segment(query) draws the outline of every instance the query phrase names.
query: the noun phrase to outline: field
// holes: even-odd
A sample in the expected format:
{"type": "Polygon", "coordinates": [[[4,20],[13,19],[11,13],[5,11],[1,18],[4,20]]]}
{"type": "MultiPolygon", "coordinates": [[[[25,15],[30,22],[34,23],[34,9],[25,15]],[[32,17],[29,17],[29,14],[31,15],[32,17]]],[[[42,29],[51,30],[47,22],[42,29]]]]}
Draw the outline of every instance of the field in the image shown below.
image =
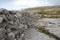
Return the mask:
{"type": "Polygon", "coordinates": [[[47,6],[43,7],[39,7],[31,8],[23,9],[29,12],[31,12],[36,13],[42,15],[39,17],[44,18],[60,18],[60,6],[47,6]]]}

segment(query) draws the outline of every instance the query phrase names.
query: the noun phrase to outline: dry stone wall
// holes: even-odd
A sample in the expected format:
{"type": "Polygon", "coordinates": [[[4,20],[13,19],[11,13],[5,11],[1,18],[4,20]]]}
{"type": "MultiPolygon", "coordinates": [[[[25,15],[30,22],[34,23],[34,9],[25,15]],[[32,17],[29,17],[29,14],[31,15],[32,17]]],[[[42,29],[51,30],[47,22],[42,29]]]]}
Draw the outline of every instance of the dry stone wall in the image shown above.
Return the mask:
{"type": "Polygon", "coordinates": [[[13,10],[15,11],[11,10],[13,11],[7,10],[2,8],[1,10],[0,8],[0,40],[20,40],[21,33],[22,34],[23,34],[25,30],[26,30],[31,27],[33,27],[35,22],[39,19],[39,16],[36,14],[23,11],[19,12],[21,11],[17,11],[13,10]]]}

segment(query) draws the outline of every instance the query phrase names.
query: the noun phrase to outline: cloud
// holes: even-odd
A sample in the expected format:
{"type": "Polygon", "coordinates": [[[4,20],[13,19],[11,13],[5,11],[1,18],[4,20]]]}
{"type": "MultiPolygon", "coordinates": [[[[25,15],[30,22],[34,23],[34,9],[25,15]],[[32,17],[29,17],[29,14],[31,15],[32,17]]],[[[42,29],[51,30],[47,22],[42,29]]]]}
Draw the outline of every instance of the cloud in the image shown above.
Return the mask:
{"type": "Polygon", "coordinates": [[[60,4],[60,0],[59,2],[57,1],[50,0],[52,1],[48,0],[0,0],[0,8],[4,8],[11,9],[18,9],[27,8],[34,7],[47,6],[51,6],[55,4],[59,4],[58,3],[60,4]]]}
{"type": "Polygon", "coordinates": [[[39,4],[39,1],[35,0],[15,0],[17,1],[13,2],[13,5],[20,6],[20,5],[23,6],[35,6],[39,4]]]}
{"type": "Polygon", "coordinates": [[[40,6],[44,6],[53,5],[49,3],[49,2],[41,0],[15,0],[16,1],[12,2],[12,5],[16,6],[25,7],[35,7],[40,6]]]}
{"type": "Polygon", "coordinates": [[[60,5],[60,0],[46,0],[52,4],[56,5],[60,5]]]}
{"type": "Polygon", "coordinates": [[[15,0],[0,0],[0,2],[10,2],[15,0]]]}

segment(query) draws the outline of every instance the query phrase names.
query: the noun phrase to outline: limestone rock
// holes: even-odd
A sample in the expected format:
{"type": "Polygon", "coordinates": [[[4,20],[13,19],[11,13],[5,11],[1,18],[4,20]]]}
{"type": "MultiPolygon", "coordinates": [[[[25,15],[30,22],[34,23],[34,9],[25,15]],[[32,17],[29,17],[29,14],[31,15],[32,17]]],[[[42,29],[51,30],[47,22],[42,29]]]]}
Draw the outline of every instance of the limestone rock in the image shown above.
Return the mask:
{"type": "Polygon", "coordinates": [[[24,34],[24,33],[29,27],[33,27],[34,25],[34,24],[38,19],[38,14],[36,17],[36,14],[30,14],[29,12],[23,11],[19,12],[21,11],[12,10],[8,10],[1,8],[0,11],[0,40],[19,40],[21,35],[24,34]],[[33,25],[33,26],[32,26],[32,25],[33,25]]]}
{"type": "Polygon", "coordinates": [[[4,28],[0,28],[0,39],[4,38],[6,35],[5,36],[6,30],[4,28]]]}

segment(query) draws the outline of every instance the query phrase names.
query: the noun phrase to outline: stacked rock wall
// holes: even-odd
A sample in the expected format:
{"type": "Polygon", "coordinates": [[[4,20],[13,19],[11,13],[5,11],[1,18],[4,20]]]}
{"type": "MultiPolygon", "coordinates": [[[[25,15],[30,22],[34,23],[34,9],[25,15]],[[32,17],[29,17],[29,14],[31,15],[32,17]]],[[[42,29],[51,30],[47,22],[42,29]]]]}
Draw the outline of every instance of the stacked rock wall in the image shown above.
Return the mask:
{"type": "Polygon", "coordinates": [[[23,34],[25,30],[29,28],[29,27],[33,27],[35,22],[38,20],[38,15],[31,13],[31,14],[27,12],[23,12],[22,10],[22,12],[16,11],[11,11],[4,9],[0,9],[0,40],[20,40],[21,33],[22,34],[23,34]]]}

